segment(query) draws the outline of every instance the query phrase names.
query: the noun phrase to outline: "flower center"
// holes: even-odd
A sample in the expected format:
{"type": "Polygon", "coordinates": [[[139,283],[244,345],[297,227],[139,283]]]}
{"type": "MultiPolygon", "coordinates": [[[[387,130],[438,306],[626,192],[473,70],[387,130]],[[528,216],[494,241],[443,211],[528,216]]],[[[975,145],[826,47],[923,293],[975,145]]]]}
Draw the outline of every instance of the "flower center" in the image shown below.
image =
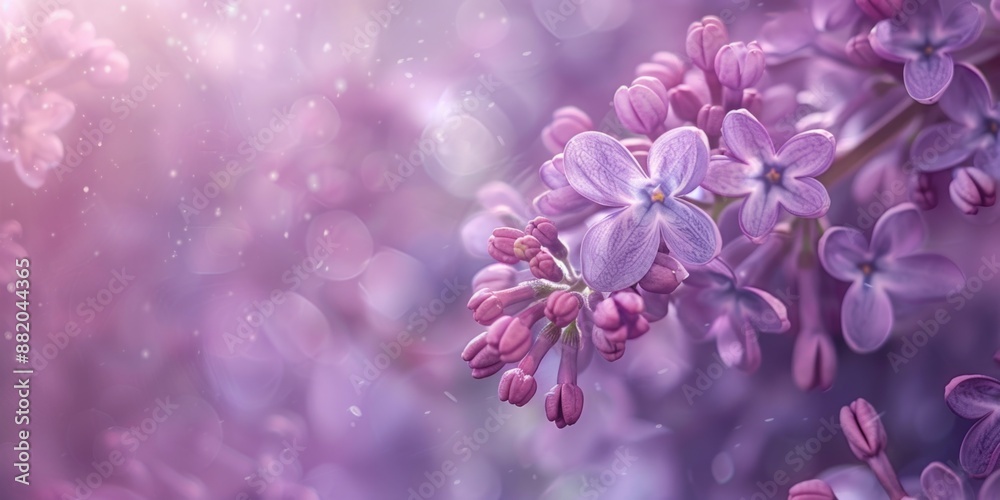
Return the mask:
{"type": "Polygon", "coordinates": [[[930,44],[926,44],[923,50],[924,54],[928,56],[932,55],[935,51],[936,50],[934,46],[930,44]]]}
{"type": "Polygon", "coordinates": [[[874,269],[873,265],[871,263],[865,262],[866,263],[861,263],[858,267],[865,276],[869,276],[873,273],[874,269]]]}
{"type": "Polygon", "coordinates": [[[660,203],[664,202],[665,198],[666,198],[665,194],[660,186],[657,186],[650,194],[650,199],[654,202],[660,203]]]}
{"type": "Polygon", "coordinates": [[[765,174],[765,178],[773,184],[777,184],[781,181],[782,175],[775,167],[771,167],[769,171],[765,174]]]}
{"type": "Polygon", "coordinates": [[[1000,122],[994,120],[990,120],[988,124],[988,128],[991,133],[995,135],[999,133],[1000,133],[1000,122]]]}

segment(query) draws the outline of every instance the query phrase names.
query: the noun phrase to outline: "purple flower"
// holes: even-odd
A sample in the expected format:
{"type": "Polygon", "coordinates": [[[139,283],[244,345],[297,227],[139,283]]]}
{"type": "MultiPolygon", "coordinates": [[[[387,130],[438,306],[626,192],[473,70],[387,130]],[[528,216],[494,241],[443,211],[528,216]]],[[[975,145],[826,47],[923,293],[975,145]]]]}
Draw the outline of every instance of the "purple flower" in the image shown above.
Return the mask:
{"type": "Polygon", "coordinates": [[[43,185],[48,170],[55,168],[64,156],[64,145],[55,132],[65,126],[76,112],[74,104],[57,93],[49,92],[37,94],[24,87],[15,85],[7,88],[3,91],[0,106],[0,162],[12,162],[20,179],[31,188],[38,188],[43,185]]]}
{"type": "Polygon", "coordinates": [[[619,290],[638,282],[651,268],[661,241],[665,241],[672,255],[686,264],[705,264],[718,254],[721,240],[717,226],[704,211],[680,197],[693,191],[703,179],[708,163],[707,138],[703,132],[692,127],[680,127],[664,134],[655,141],[649,152],[647,174],[628,150],[611,136],[597,132],[587,132],[577,136],[568,143],[565,154],[565,173],[570,184],[578,193],[596,203],[611,207],[623,207],[597,223],[588,230],[582,242],[582,273],[587,283],[594,289],[607,292],[619,290]]]}
{"type": "Polygon", "coordinates": [[[973,167],[963,167],[953,170],[953,178],[949,186],[949,194],[955,206],[967,214],[973,215],[978,213],[980,207],[989,207],[994,205],[996,201],[996,180],[984,171],[973,167]]]}
{"type": "Polygon", "coordinates": [[[870,36],[873,49],[884,59],[904,63],[903,74],[904,84],[909,95],[918,102],[929,104],[937,101],[951,82],[954,71],[954,62],[950,54],[970,45],[979,37],[984,25],[984,10],[969,1],[956,6],[946,17],[935,1],[931,4],[920,8],[902,23],[897,18],[881,20],[873,29],[870,36]]]}
{"type": "Polygon", "coordinates": [[[736,110],[726,116],[722,126],[722,136],[728,149],[727,154],[713,157],[701,187],[720,195],[732,197],[746,197],[739,214],[741,230],[752,239],[759,240],[769,234],[777,223],[781,208],[796,216],[814,218],[824,215],[830,207],[830,198],[824,186],[815,177],[828,169],[834,159],[835,141],[829,132],[818,130],[804,132],[790,138],[776,153],[770,137],[762,124],[746,110],[736,110]]]}
{"type": "Polygon", "coordinates": [[[657,52],[652,56],[651,61],[640,64],[636,69],[636,76],[641,77],[646,76],[655,78],[661,82],[666,89],[671,89],[682,83],[686,69],[683,61],[675,54],[668,52],[657,52]]]}
{"type": "Polygon", "coordinates": [[[925,467],[920,477],[920,484],[925,494],[929,500],[961,500],[971,498],[967,485],[955,472],[945,465],[939,462],[932,462],[925,467]]]}
{"type": "Polygon", "coordinates": [[[742,90],[754,86],[763,75],[766,65],[764,52],[755,40],[748,43],[734,42],[723,46],[719,51],[715,59],[715,70],[719,80],[726,87],[735,90],[742,90]]]}
{"type": "Polygon", "coordinates": [[[539,174],[542,181],[550,190],[538,196],[534,201],[535,207],[543,214],[554,216],[578,212],[593,205],[590,200],[582,196],[570,186],[565,174],[564,155],[560,153],[542,165],[539,170],[539,174]]]}
{"type": "Polygon", "coordinates": [[[729,40],[728,30],[722,20],[714,16],[706,16],[699,22],[695,22],[690,25],[687,33],[686,46],[686,51],[693,64],[704,71],[711,73],[714,69],[714,62],[717,54],[723,45],[727,44],[729,40]]]}
{"type": "Polygon", "coordinates": [[[945,401],[954,413],[964,418],[977,421],[966,434],[960,449],[960,462],[965,470],[973,477],[980,478],[986,477],[995,469],[1000,458],[1000,411],[1000,382],[993,378],[981,375],[966,375],[953,378],[945,389],[945,401]]]}
{"type": "Polygon", "coordinates": [[[972,156],[974,166],[988,172],[995,178],[1000,178],[1000,105],[994,101],[985,78],[975,67],[959,63],[955,68],[952,82],[939,101],[939,107],[951,121],[930,126],[921,132],[915,139],[911,148],[911,156],[917,169],[927,172],[934,172],[958,165],[972,156]]]}
{"type": "Polygon", "coordinates": [[[788,500],[836,500],[837,498],[828,484],[822,480],[815,479],[806,481],[795,484],[789,491],[788,500]]]}
{"type": "Polygon", "coordinates": [[[613,101],[615,110],[619,120],[625,128],[635,133],[649,135],[658,134],[663,131],[668,109],[668,97],[667,90],[661,81],[652,77],[639,77],[628,87],[622,86],[616,91],[613,101]]]}
{"type": "Polygon", "coordinates": [[[574,136],[585,131],[592,130],[594,126],[592,121],[586,113],[575,107],[569,106],[557,109],[553,115],[552,122],[544,128],[541,134],[542,141],[546,148],[554,154],[561,153],[569,140],[574,136]]]}
{"type": "Polygon", "coordinates": [[[905,203],[891,208],[876,222],[870,244],[860,230],[844,227],[835,227],[827,231],[820,240],[819,255],[823,266],[834,278],[852,283],[843,300],[841,311],[841,322],[845,341],[856,352],[866,353],[876,350],[887,340],[893,326],[893,307],[889,297],[904,301],[925,301],[939,299],[961,286],[964,281],[963,274],[952,261],[941,255],[917,252],[925,239],[925,230],[917,208],[913,204],[905,203]]]}
{"type": "Polygon", "coordinates": [[[504,373],[498,386],[498,396],[501,401],[508,401],[517,406],[524,406],[533,396],[537,389],[537,383],[532,374],[526,373],[522,368],[518,367],[510,370],[504,373]]]}

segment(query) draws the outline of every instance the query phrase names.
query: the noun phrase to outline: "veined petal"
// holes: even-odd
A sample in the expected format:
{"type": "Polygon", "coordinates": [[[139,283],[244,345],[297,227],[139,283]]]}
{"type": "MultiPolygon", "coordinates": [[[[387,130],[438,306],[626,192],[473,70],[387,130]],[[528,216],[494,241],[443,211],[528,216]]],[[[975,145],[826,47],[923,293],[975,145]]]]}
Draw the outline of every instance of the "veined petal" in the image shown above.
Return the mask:
{"type": "Polygon", "coordinates": [[[709,191],[722,196],[733,197],[744,197],[760,184],[759,176],[762,171],[762,166],[758,164],[750,165],[726,156],[716,155],[710,160],[707,173],[702,181],[701,186],[709,191]]]}
{"type": "Polygon", "coordinates": [[[697,265],[706,264],[719,254],[721,247],[721,238],[718,227],[709,215],[694,205],[684,200],[675,198],[669,199],[658,208],[660,232],[672,255],[683,263],[697,265]]]}
{"type": "Polygon", "coordinates": [[[954,413],[964,418],[971,419],[978,419],[1000,410],[1000,381],[984,375],[966,375],[953,378],[945,389],[945,401],[954,413]]]}
{"type": "Polygon", "coordinates": [[[911,146],[910,155],[913,166],[919,171],[928,172],[933,172],[956,166],[971,155],[976,149],[976,134],[973,129],[953,122],[932,125],[919,133],[911,146]]]}
{"type": "Polygon", "coordinates": [[[583,196],[599,204],[609,206],[628,206],[636,199],[637,189],[647,181],[637,161],[619,141],[601,132],[588,131],[575,136],[567,143],[564,153],[564,170],[570,185],[583,196]]]}
{"type": "Polygon", "coordinates": [[[740,226],[745,234],[752,239],[757,240],[764,237],[773,229],[777,222],[779,212],[778,197],[775,188],[768,191],[761,189],[752,192],[746,197],[740,209],[740,226]]]}
{"type": "Polygon", "coordinates": [[[970,476],[980,478],[988,476],[996,467],[1000,453],[1000,414],[993,412],[973,425],[967,433],[960,448],[960,463],[970,476]]]}
{"type": "Polygon", "coordinates": [[[870,248],[876,257],[893,256],[898,257],[908,255],[912,253],[922,246],[925,240],[925,228],[918,209],[911,203],[903,203],[892,208],[885,212],[876,223],[873,232],[870,248]]]}
{"type": "Polygon", "coordinates": [[[776,155],[778,163],[785,167],[785,175],[796,177],[813,177],[823,173],[829,168],[833,161],[836,147],[836,143],[833,135],[825,130],[810,130],[796,135],[787,141],[779,150],[776,155]]]}
{"type": "Polygon", "coordinates": [[[924,104],[931,104],[937,101],[947,88],[952,79],[954,71],[954,61],[950,55],[940,52],[936,52],[930,55],[925,55],[913,60],[907,61],[904,65],[904,84],[910,96],[915,100],[924,104]]]}
{"type": "Polygon", "coordinates": [[[925,301],[942,299],[963,286],[965,281],[963,274],[956,264],[946,257],[935,254],[917,254],[896,258],[885,259],[877,264],[878,271],[876,279],[893,297],[909,301],[925,301]]]}
{"type": "Polygon", "coordinates": [[[862,280],[857,280],[849,288],[844,298],[841,313],[841,320],[844,339],[851,349],[859,353],[866,353],[874,351],[883,345],[888,338],[893,324],[893,310],[889,297],[883,289],[867,284],[862,280]]]}
{"type": "Polygon", "coordinates": [[[842,281],[854,281],[863,275],[859,265],[868,260],[868,241],[861,232],[853,228],[843,227],[833,227],[825,232],[819,242],[819,256],[822,266],[831,276],[842,281]]]}
{"type": "Polygon", "coordinates": [[[795,179],[787,178],[784,182],[784,189],[777,190],[778,200],[782,207],[790,213],[796,216],[808,218],[817,218],[826,214],[830,207],[831,201],[825,186],[819,181],[810,177],[795,179]]]}
{"type": "Polygon", "coordinates": [[[723,120],[722,135],[730,156],[745,163],[756,165],[769,160],[774,157],[774,146],[768,133],[762,124],[748,111],[744,109],[729,112],[723,120]]]}
{"type": "Polygon", "coordinates": [[[985,9],[972,2],[963,2],[955,7],[948,16],[941,27],[939,50],[956,51],[969,45],[979,37],[983,29],[985,21],[985,9]]]}
{"type": "Polygon", "coordinates": [[[708,141],[705,133],[694,127],[687,126],[674,129],[660,136],[653,144],[649,152],[648,163],[650,178],[661,183],[668,192],[674,195],[681,195],[689,193],[701,183],[708,169],[709,155],[708,141]]]}
{"type": "Polygon", "coordinates": [[[656,212],[647,207],[639,206],[632,206],[612,214],[591,227],[584,236],[581,255],[583,275],[588,285],[599,291],[608,292],[619,290],[632,285],[640,280],[651,268],[660,240],[658,232],[656,212]]]}
{"type": "Polygon", "coordinates": [[[979,70],[972,66],[964,63],[959,63],[955,65],[952,81],[939,102],[940,107],[951,120],[970,127],[978,125],[985,111],[993,107],[994,103],[990,89],[985,78],[979,70]]]}
{"type": "Polygon", "coordinates": [[[738,306],[745,321],[756,330],[768,333],[779,333],[787,331],[790,325],[785,304],[768,292],[752,287],[745,287],[740,290],[738,297],[738,306]]]}

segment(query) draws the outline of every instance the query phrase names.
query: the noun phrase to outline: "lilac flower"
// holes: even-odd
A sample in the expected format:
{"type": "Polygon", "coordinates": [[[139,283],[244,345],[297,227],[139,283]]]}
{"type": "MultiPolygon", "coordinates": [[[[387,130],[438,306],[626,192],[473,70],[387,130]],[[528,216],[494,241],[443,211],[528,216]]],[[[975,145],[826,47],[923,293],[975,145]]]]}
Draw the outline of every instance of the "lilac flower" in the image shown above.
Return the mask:
{"type": "Polygon", "coordinates": [[[851,450],[858,459],[866,463],[872,470],[882,486],[893,500],[898,500],[906,497],[906,493],[899,481],[897,473],[886,455],[887,437],[884,426],[879,415],[869,402],[864,399],[857,399],[849,405],[841,408],[840,417],[840,423],[851,450]]]}
{"type": "Polygon", "coordinates": [[[574,136],[585,131],[592,130],[594,126],[592,121],[586,113],[575,107],[569,106],[555,110],[551,123],[542,130],[541,137],[542,141],[546,148],[554,154],[562,153],[567,142],[574,136]]]}
{"type": "Polygon", "coordinates": [[[770,137],[762,124],[746,110],[738,110],[729,113],[723,122],[722,135],[728,149],[727,154],[713,157],[702,185],[706,189],[722,196],[746,198],[740,209],[740,225],[744,233],[752,239],[759,240],[768,234],[777,225],[780,207],[796,216],[814,218],[824,215],[830,207],[830,198],[825,188],[815,177],[828,169],[834,159],[835,141],[830,133],[820,130],[807,131],[792,137],[776,153],[770,137]]]}
{"type": "Polygon", "coordinates": [[[921,486],[925,494],[929,500],[962,500],[971,498],[967,484],[955,472],[945,465],[939,462],[932,462],[926,466],[921,474],[920,479],[921,486]]]}
{"type": "Polygon", "coordinates": [[[921,132],[915,139],[911,148],[911,156],[917,169],[927,172],[939,171],[960,164],[972,155],[972,165],[987,172],[996,178],[1000,177],[1000,106],[993,98],[984,76],[974,67],[959,63],[955,68],[952,82],[939,101],[939,107],[951,121],[930,126],[921,132]]]}
{"type": "Polygon", "coordinates": [[[653,135],[661,133],[664,128],[664,121],[667,116],[669,100],[667,90],[661,81],[652,77],[639,77],[628,87],[622,86],[616,91],[613,101],[615,110],[619,120],[626,129],[638,134],[653,135]]]}
{"type": "Polygon", "coordinates": [[[764,52],[755,40],[748,43],[734,42],[726,45],[721,48],[715,58],[715,70],[719,80],[724,86],[734,90],[741,90],[755,86],[763,75],[766,66],[764,52]]]}
{"type": "Polygon", "coordinates": [[[870,36],[873,49],[885,60],[904,63],[903,74],[904,84],[910,96],[918,102],[929,104],[937,101],[951,82],[954,71],[954,62],[950,54],[968,46],[978,38],[984,26],[984,10],[970,1],[956,6],[946,17],[935,1],[931,4],[920,8],[902,24],[895,18],[881,20],[873,29],[870,36]]]}
{"type": "Polygon", "coordinates": [[[954,413],[964,418],[977,421],[966,434],[960,449],[960,462],[965,470],[973,477],[982,478],[987,476],[996,469],[1000,454],[1000,411],[1000,382],[993,378],[981,375],[966,375],[953,378],[945,389],[945,401],[954,413]]]}
{"type": "Polygon", "coordinates": [[[852,283],[844,298],[841,310],[841,321],[845,341],[856,352],[866,353],[876,350],[888,339],[893,323],[893,307],[890,297],[904,301],[926,301],[939,299],[961,286],[964,281],[963,274],[952,261],[941,255],[917,252],[925,239],[925,231],[918,210],[913,204],[905,203],[888,210],[876,223],[870,244],[858,229],[843,227],[835,227],[827,231],[820,240],[819,255],[823,266],[834,278],[852,283]]]}
{"type": "Polygon", "coordinates": [[[650,269],[661,241],[665,241],[672,255],[684,263],[703,264],[711,260],[721,248],[718,228],[705,212],[680,197],[693,191],[703,179],[708,163],[707,136],[693,127],[682,127],[667,132],[655,141],[649,152],[648,176],[633,156],[621,143],[603,133],[587,132],[579,135],[570,141],[565,151],[565,173],[570,184],[578,193],[596,203],[611,207],[623,207],[591,227],[584,237],[581,256],[583,277],[592,288],[608,292],[622,289],[639,281],[650,269]]]}
{"type": "Polygon", "coordinates": [[[30,187],[37,188],[43,184],[48,171],[56,167],[63,157],[64,149],[63,143],[55,133],[67,124],[74,114],[75,108],[74,104],[60,95],[53,92],[36,93],[24,87],[15,85],[3,90],[0,106],[0,162],[13,162],[16,171],[21,180],[30,187]]]}

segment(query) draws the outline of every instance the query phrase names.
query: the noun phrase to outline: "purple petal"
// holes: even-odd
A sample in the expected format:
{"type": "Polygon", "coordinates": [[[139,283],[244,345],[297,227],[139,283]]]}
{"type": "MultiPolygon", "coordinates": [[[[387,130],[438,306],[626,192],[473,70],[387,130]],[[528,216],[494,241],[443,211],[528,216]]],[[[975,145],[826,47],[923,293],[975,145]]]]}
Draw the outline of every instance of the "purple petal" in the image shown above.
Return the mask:
{"type": "Polygon", "coordinates": [[[842,281],[853,281],[862,275],[859,265],[868,260],[868,242],[861,232],[853,228],[841,227],[835,227],[826,231],[819,242],[819,257],[824,269],[832,276],[842,281]]]}
{"type": "Polygon", "coordinates": [[[829,168],[833,161],[836,147],[836,143],[833,135],[825,130],[812,130],[795,135],[784,144],[777,153],[777,161],[785,167],[785,174],[795,177],[813,177],[823,173],[829,168]]]}
{"type": "Polygon", "coordinates": [[[830,206],[831,202],[828,192],[820,181],[810,177],[796,179],[786,178],[784,182],[785,189],[776,191],[780,205],[790,213],[799,217],[816,218],[826,214],[830,206]]]}
{"type": "Polygon", "coordinates": [[[582,271],[587,284],[598,291],[612,292],[630,286],[640,280],[651,268],[659,243],[655,212],[646,207],[634,206],[614,213],[597,223],[589,229],[584,237],[582,245],[582,271]]]}
{"type": "Polygon", "coordinates": [[[890,334],[893,322],[893,309],[888,296],[882,288],[870,286],[859,279],[852,284],[845,295],[842,306],[841,319],[844,339],[851,349],[859,353],[866,353],[874,351],[884,344],[890,334]]]}
{"type": "Polygon", "coordinates": [[[952,470],[940,462],[931,462],[923,471],[920,477],[920,482],[923,489],[929,500],[957,500],[968,499],[969,497],[965,482],[952,470]]]}
{"type": "Polygon", "coordinates": [[[988,144],[977,151],[974,157],[973,163],[975,167],[983,170],[995,178],[1000,179],[1000,141],[997,141],[992,144],[988,144]]]}
{"type": "Polygon", "coordinates": [[[551,216],[559,215],[576,212],[590,206],[594,206],[591,201],[583,197],[575,190],[571,187],[564,187],[544,193],[537,198],[534,203],[540,213],[551,216]]]}
{"type": "Polygon", "coordinates": [[[790,325],[785,304],[769,293],[753,287],[746,287],[740,290],[738,301],[739,309],[746,321],[757,330],[769,333],[780,333],[788,330],[790,325]]]}
{"type": "Polygon", "coordinates": [[[741,109],[729,112],[724,119],[722,129],[722,135],[729,153],[728,155],[745,163],[759,165],[774,157],[774,146],[766,130],[755,117],[746,110],[741,109]]]}
{"type": "Polygon", "coordinates": [[[694,205],[684,200],[674,198],[667,201],[658,211],[660,222],[660,232],[672,255],[683,263],[696,265],[705,264],[712,260],[721,251],[721,238],[718,227],[709,215],[694,205]]]}
{"type": "Polygon", "coordinates": [[[716,340],[719,356],[727,366],[735,367],[747,373],[755,372],[761,364],[761,353],[757,333],[750,325],[738,323],[739,320],[721,317],[713,324],[712,333],[716,340]]]}
{"type": "Polygon", "coordinates": [[[954,61],[950,55],[940,52],[936,52],[930,55],[926,55],[916,59],[908,61],[904,64],[904,84],[910,96],[915,100],[924,104],[931,104],[937,101],[947,88],[952,79],[954,71],[954,61]]]}
{"type": "Polygon", "coordinates": [[[869,40],[874,51],[884,59],[895,62],[904,62],[918,58],[922,54],[916,47],[925,42],[925,34],[914,26],[897,24],[894,19],[885,19],[876,24],[869,36],[869,40]]]}
{"type": "Polygon", "coordinates": [[[893,297],[908,301],[921,301],[938,300],[959,289],[965,284],[964,275],[955,263],[943,256],[935,254],[919,254],[880,261],[877,265],[878,272],[877,276],[878,284],[886,289],[893,297]]]}
{"type": "Polygon", "coordinates": [[[876,257],[893,256],[899,257],[911,254],[922,246],[925,240],[925,228],[918,209],[911,203],[903,203],[892,208],[884,213],[875,224],[870,248],[876,257]]]}
{"type": "Polygon", "coordinates": [[[939,123],[931,126],[923,130],[918,134],[911,147],[910,153],[912,164],[918,171],[931,172],[942,170],[957,165],[970,156],[976,148],[975,143],[976,136],[971,129],[955,123],[939,123]]]}
{"type": "Polygon", "coordinates": [[[701,183],[708,168],[709,156],[708,140],[704,132],[694,127],[680,127],[663,134],[653,144],[649,152],[648,162],[650,178],[663,183],[665,190],[674,195],[687,194],[701,183]]]}
{"type": "MultiPolygon", "coordinates": [[[[979,490],[978,500],[992,500],[1000,498],[1000,472],[995,472],[986,479],[979,490]]],[[[994,5],[1000,6],[1000,0],[994,0],[994,5]]],[[[1000,8],[998,11],[998,19],[1000,19],[1000,8]]]]}
{"type": "Polygon", "coordinates": [[[574,136],[567,144],[564,154],[564,170],[570,185],[583,196],[599,204],[610,206],[623,206],[631,204],[636,198],[636,186],[646,182],[640,166],[635,159],[621,143],[608,135],[598,132],[589,131],[574,136]]]}
{"type": "Polygon", "coordinates": [[[985,477],[995,470],[1000,453],[1000,414],[994,412],[974,424],[967,433],[960,448],[960,463],[971,476],[977,478],[985,477]]]}
{"type": "Polygon", "coordinates": [[[978,125],[985,111],[992,108],[994,103],[991,93],[985,78],[979,70],[968,64],[960,63],[955,65],[954,75],[951,83],[939,102],[940,107],[951,120],[972,127],[978,125]]]}
{"type": "Polygon", "coordinates": [[[543,183],[551,189],[569,186],[569,183],[564,172],[563,155],[559,154],[551,160],[546,162],[540,167],[539,172],[540,177],[543,183]]]}
{"type": "Polygon", "coordinates": [[[696,340],[703,340],[709,337],[713,322],[718,318],[726,314],[723,306],[730,304],[731,294],[717,288],[707,288],[699,290],[691,290],[681,295],[677,300],[677,308],[678,318],[687,334],[696,340]]]}
{"type": "Polygon", "coordinates": [[[944,396],[947,404],[955,414],[967,419],[979,419],[1000,410],[1000,381],[984,375],[966,375],[953,378],[946,387],[944,396]]]}
{"type": "Polygon", "coordinates": [[[985,20],[985,10],[981,7],[972,2],[964,2],[955,7],[950,13],[941,28],[941,34],[945,37],[939,42],[940,50],[945,50],[951,52],[966,47],[975,41],[980,35],[983,29],[985,20]]]}
{"type": "Polygon", "coordinates": [[[762,165],[758,164],[750,165],[726,156],[713,156],[709,164],[707,173],[701,184],[702,187],[718,195],[729,197],[742,197],[750,193],[761,182],[758,178],[762,171],[762,165]]]}
{"type": "Polygon", "coordinates": [[[740,226],[744,233],[752,239],[757,240],[769,234],[777,222],[779,212],[778,199],[762,189],[750,193],[745,199],[740,209],[740,226]]]}

